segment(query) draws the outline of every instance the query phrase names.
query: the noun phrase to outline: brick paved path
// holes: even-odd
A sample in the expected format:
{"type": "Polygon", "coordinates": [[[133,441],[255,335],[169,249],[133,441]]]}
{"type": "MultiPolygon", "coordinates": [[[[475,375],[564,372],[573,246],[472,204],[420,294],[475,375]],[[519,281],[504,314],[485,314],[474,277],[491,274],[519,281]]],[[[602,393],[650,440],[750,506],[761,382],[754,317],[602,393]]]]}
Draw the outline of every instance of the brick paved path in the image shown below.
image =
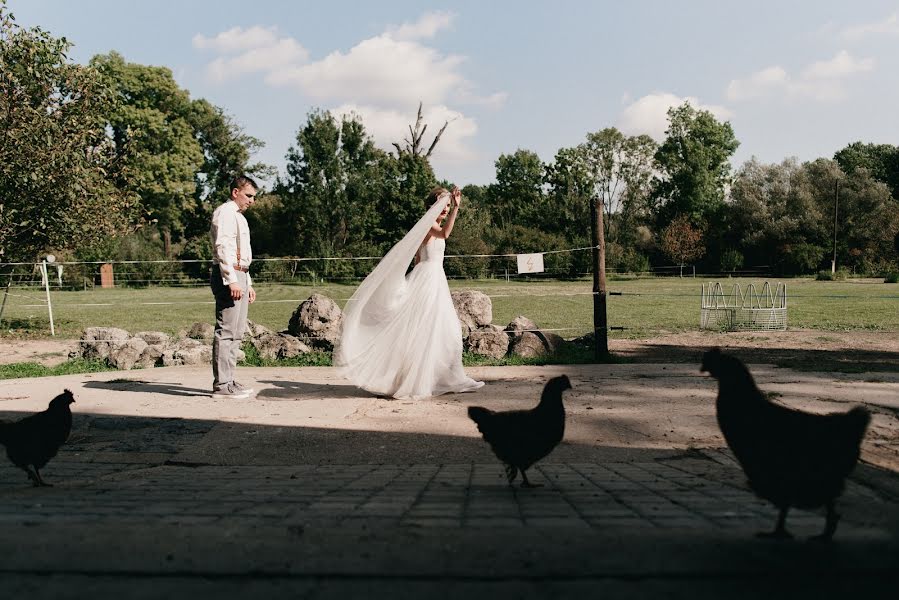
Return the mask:
{"type": "MultiPolygon", "coordinates": [[[[507,486],[500,464],[414,465],[302,465],[294,467],[238,467],[167,465],[151,467],[59,461],[44,472],[58,487],[42,490],[29,488],[23,474],[8,466],[0,483],[0,521],[10,524],[44,522],[84,523],[101,522],[134,523],[157,522],[187,524],[223,522],[246,525],[308,524],[338,526],[480,528],[530,527],[676,529],[732,530],[746,532],[772,527],[775,509],[754,497],[742,483],[742,475],[723,452],[661,453],[657,460],[631,463],[549,463],[536,465],[530,479],[546,485],[535,490],[507,486]]],[[[840,505],[868,507],[860,514],[847,510],[839,532],[877,529],[872,509],[885,499],[865,485],[852,481],[840,505]]],[[[791,530],[807,536],[820,530],[824,521],[819,513],[796,510],[788,518],[791,530]]]]}
{"type": "MultiPolygon", "coordinates": [[[[637,597],[719,598],[730,586],[729,597],[802,596],[806,591],[822,598],[843,589],[839,577],[855,577],[855,590],[874,598],[897,583],[896,499],[864,480],[871,467],[862,467],[840,503],[845,515],[834,544],[817,546],[801,541],[780,544],[753,539],[753,531],[772,528],[775,511],[743,488],[741,474],[724,452],[660,453],[656,459],[637,462],[549,463],[535,467],[532,480],[547,484],[539,489],[508,488],[499,464],[238,466],[143,465],[58,461],[52,470],[56,487],[34,490],[10,466],[0,480],[0,569],[8,590],[29,598],[136,597],[334,597],[593,597],[596,592],[637,597]],[[773,590],[765,588],[771,580],[782,582],[773,590]]],[[[803,538],[821,531],[821,515],[795,510],[789,520],[790,530],[803,538]]]]}

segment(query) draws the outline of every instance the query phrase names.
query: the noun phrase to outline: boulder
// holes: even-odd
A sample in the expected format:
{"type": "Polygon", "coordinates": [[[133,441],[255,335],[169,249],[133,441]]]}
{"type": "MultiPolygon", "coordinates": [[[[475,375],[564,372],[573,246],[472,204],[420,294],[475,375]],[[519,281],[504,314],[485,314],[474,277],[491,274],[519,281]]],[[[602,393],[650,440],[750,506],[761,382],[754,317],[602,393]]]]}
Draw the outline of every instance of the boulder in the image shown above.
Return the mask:
{"type": "Polygon", "coordinates": [[[502,327],[494,325],[486,325],[470,332],[465,341],[465,349],[469,352],[497,359],[503,358],[507,353],[509,346],[509,337],[506,332],[502,327]]]}
{"type": "Polygon", "coordinates": [[[315,293],[299,305],[291,317],[288,327],[289,332],[313,348],[331,351],[339,339],[343,315],[339,306],[330,298],[321,294],[315,293]]]}
{"type": "Polygon", "coordinates": [[[299,339],[293,335],[282,333],[268,333],[252,339],[252,343],[261,358],[268,360],[291,358],[311,352],[311,349],[299,339]]]}
{"type": "Polygon", "coordinates": [[[171,337],[167,334],[163,332],[153,331],[147,331],[145,332],[139,332],[134,334],[134,337],[139,338],[146,342],[148,345],[155,346],[161,346],[165,347],[171,343],[171,337]]]}
{"type": "Polygon", "coordinates": [[[552,332],[547,332],[540,330],[538,325],[525,316],[518,316],[509,323],[505,330],[510,338],[510,348],[516,347],[521,337],[528,333],[537,337],[543,345],[543,351],[536,347],[536,342],[530,335],[527,341],[523,343],[519,349],[512,353],[518,356],[537,356],[548,353],[554,353],[559,350],[565,341],[562,337],[552,332]]]}
{"type": "Polygon", "coordinates": [[[125,344],[130,339],[130,334],[126,331],[122,329],[111,327],[90,327],[86,328],[79,343],[80,355],[82,358],[90,360],[96,359],[105,360],[109,357],[111,351],[125,344]]]}
{"type": "Polygon", "coordinates": [[[143,351],[137,361],[136,366],[143,368],[148,368],[162,365],[162,357],[167,346],[157,345],[148,345],[143,351]]]}
{"type": "Polygon", "coordinates": [[[121,370],[129,370],[136,366],[148,345],[144,340],[138,337],[132,337],[123,344],[110,350],[107,360],[109,365],[121,370]]]}
{"type": "Polygon", "coordinates": [[[462,326],[463,337],[467,337],[470,332],[483,326],[491,324],[493,318],[492,311],[492,302],[486,294],[473,290],[452,291],[452,300],[459,320],[462,326]]]}
{"type": "Polygon", "coordinates": [[[195,322],[190,327],[186,335],[189,338],[197,340],[212,340],[214,333],[214,326],[208,323],[202,322],[195,322]]]}
{"type": "Polygon", "coordinates": [[[515,341],[523,332],[528,331],[535,333],[539,328],[532,320],[522,315],[520,315],[511,321],[505,329],[509,336],[511,341],[515,341]]]}
{"type": "Polygon", "coordinates": [[[250,341],[250,339],[273,333],[271,330],[263,326],[252,321],[248,320],[247,323],[247,327],[243,337],[244,341],[250,341]]]}
{"type": "Polygon", "coordinates": [[[524,332],[514,339],[509,350],[510,355],[526,358],[533,358],[542,356],[547,354],[548,350],[546,345],[541,337],[535,333],[529,332],[524,332]]]}
{"type": "MultiPolygon", "coordinates": [[[[211,364],[212,356],[212,349],[211,345],[205,344],[194,339],[187,338],[180,340],[173,346],[163,352],[162,357],[162,362],[164,366],[211,364]]],[[[243,359],[239,357],[238,362],[243,359]]]]}

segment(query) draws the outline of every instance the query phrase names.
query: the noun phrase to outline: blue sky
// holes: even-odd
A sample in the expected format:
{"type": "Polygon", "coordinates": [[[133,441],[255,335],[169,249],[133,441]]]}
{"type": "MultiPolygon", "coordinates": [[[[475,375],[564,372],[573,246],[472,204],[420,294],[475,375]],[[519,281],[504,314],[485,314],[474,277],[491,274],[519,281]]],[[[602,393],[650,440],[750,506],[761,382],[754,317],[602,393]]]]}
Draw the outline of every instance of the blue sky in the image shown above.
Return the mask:
{"type": "Polygon", "coordinates": [[[9,0],[8,7],[22,26],[38,25],[75,43],[71,58],[83,63],[96,54],[116,50],[132,62],[170,67],[181,86],[223,108],[267,146],[255,157],[283,169],[285,155],[310,108],[359,113],[378,144],[386,149],[404,136],[422,99],[430,133],[451,120],[432,160],[438,176],[461,185],[493,181],[497,156],[521,148],[535,151],[550,162],[558,149],[582,143],[587,133],[614,125],[629,134],[648,133],[660,140],[664,133],[666,108],[687,99],[731,122],[741,145],[733,161],[736,167],[753,155],[767,163],[793,156],[806,160],[828,155],[853,141],[899,144],[899,3],[878,1],[638,1],[633,2],[496,0],[351,2],[340,0],[309,2],[194,0],[141,2],[124,0],[9,0]]]}

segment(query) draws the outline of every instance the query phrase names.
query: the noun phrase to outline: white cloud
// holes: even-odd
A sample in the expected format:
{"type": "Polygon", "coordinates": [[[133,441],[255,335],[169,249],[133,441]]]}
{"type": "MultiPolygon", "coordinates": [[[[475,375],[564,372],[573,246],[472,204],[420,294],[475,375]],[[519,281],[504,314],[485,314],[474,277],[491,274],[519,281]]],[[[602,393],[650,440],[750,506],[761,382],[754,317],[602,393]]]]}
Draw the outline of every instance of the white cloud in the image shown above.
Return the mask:
{"type": "Polygon", "coordinates": [[[347,51],[336,50],[319,60],[310,62],[308,53],[299,42],[289,37],[279,37],[275,27],[254,26],[247,29],[233,28],[210,38],[197,33],[192,42],[196,48],[213,50],[221,55],[207,64],[207,75],[215,82],[222,83],[228,78],[251,72],[264,72],[266,83],[273,86],[290,86],[318,102],[353,103],[391,109],[412,101],[438,105],[453,102],[498,108],[506,102],[507,94],[500,92],[484,95],[477,92],[476,86],[463,75],[460,69],[465,60],[463,56],[443,53],[420,42],[424,38],[430,38],[451,25],[456,16],[447,12],[428,12],[417,21],[388,28],[385,33],[361,41],[347,51]]]}
{"type": "MultiPolygon", "coordinates": [[[[423,108],[423,121],[427,126],[423,145],[428,148],[444,123],[448,125],[432,155],[435,162],[462,162],[472,160],[476,157],[476,153],[467,142],[478,132],[477,121],[444,105],[427,106],[423,108]]],[[[415,123],[417,105],[408,105],[405,110],[377,108],[373,106],[348,103],[331,110],[332,114],[339,116],[355,114],[361,117],[367,131],[373,138],[377,146],[386,150],[395,150],[391,143],[396,142],[404,147],[404,140],[409,138],[409,126],[415,123]]]]}
{"type": "Polygon", "coordinates": [[[729,100],[735,101],[749,99],[767,95],[773,89],[779,88],[787,84],[788,76],[787,72],[781,66],[772,66],[755,73],[748,78],[743,80],[732,80],[729,85],[726,93],[729,100]]]}
{"type": "Polygon", "coordinates": [[[224,53],[233,53],[248,49],[274,45],[278,40],[276,28],[264,28],[260,26],[254,26],[247,29],[235,27],[210,38],[198,33],[192,39],[193,47],[200,49],[209,49],[224,53]]]}
{"type": "Polygon", "coordinates": [[[849,27],[843,30],[841,34],[844,39],[855,41],[873,35],[885,34],[886,35],[899,35],[899,12],[895,12],[882,21],[849,27]]]}
{"type": "Polygon", "coordinates": [[[420,100],[428,104],[440,102],[451,96],[455,89],[469,85],[457,69],[464,59],[458,56],[444,56],[435,50],[410,41],[397,41],[386,35],[365,39],[345,53],[336,51],[319,61],[286,69],[272,71],[265,80],[273,85],[292,85],[314,99],[391,105],[412,100],[420,100]]]}
{"type": "Polygon", "coordinates": [[[801,78],[806,80],[815,79],[838,78],[848,76],[856,73],[872,71],[874,67],[874,59],[870,58],[858,60],[854,59],[847,51],[843,50],[838,53],[834,58],[826,61],[819,61],[812,64],[805,68],[801,74],[801,78]]]}
{"type": "Polygon", "coordinates": [[[742,101],[769,97],[808,98],[818,101],[837,101],[845,97],[845,79],[857,74],[872,71],[876,65],[873,58],[857,59],[844,50],[837,53],[832,59],[814,62],[802,69],[797,77],[792,76],[780,66],[772,66],[757,72],[744,79],[734,79],[729,83],[726,93],[730,101],[742,101]]]}
{"type": "Polygon", "coordinates": [[[403,40],[407,41],[425,39],[433,37],[441,30],[450,27],[455,18],[454,14],[443,11],[437,11],[424,14],[418,21],[411,23],[405,23],[397,27],[391,27],[387,29],[387,35],[396,40],[403,40]]]}
{"type": "Polygon", "coordinates": [[[200,34],[195,35],[192,41],[195,48],[212,51],[224,55],[214,59],[207,65],[206,71],[209,78],[216,83],[222,83],[248,73],[263,72],[287,68],[306,62],[309,56],[308,51],[292,37],[279,37],[275,27],[265,28],[257,25],[246,29],[236,27],[220,33],[213,37],[207,37],[200,34]]]}
{"type": "Polygon", "coordinates": [[[657,141],[663,140],[668,126],[668,119],[667,112],[672,107],[677,107],[688,101],[695,108],[710,112],[719,120],[728,120],[732,115],[731,111],[722,106],[701,104],[696,97],[680,97],[670,93],[657,92],[642,97],[628,105],[623,111],[618,120],[617,127],[624,133],[630,135],[648,134],[657,141]]]}
{"type": "Polygon", "coordinates": [[[258,47],[244,52],[234,57],[221,57],[214,60],[207,67],[207,74],[214,81],[220,83],[236,77],[243,74],[255,72],[265,72],[285,68],[289,68],[298,63],[307,60],[308,52],[292,38],[284,38],[269,46],[258,47]]]}

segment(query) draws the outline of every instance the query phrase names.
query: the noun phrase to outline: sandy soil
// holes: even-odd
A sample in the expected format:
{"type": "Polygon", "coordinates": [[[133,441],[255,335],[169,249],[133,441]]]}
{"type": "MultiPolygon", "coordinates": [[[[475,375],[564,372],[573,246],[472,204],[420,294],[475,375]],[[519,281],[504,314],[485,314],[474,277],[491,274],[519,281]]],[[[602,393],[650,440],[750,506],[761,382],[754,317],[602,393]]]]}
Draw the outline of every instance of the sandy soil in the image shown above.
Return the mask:
{"type": "Polygon", "coordinates": [[[36,362],[48,366],[55,366],[68,360],[68,353],[77,349],[77,340],[65,339],[49,339],[27,340],[5,339],[0,342],[0,364],[8,364],[26,362],[36,362]]]}

